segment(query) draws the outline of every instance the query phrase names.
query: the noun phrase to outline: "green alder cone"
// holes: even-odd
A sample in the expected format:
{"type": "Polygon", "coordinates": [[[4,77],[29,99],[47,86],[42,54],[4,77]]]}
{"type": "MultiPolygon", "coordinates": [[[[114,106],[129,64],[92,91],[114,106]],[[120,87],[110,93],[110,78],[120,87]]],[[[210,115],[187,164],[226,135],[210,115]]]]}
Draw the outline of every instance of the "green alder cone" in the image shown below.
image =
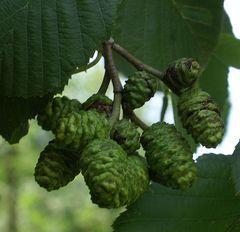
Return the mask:
{"type": "Polygon", "coordinates": [[[98,94],[94,94],[83,103],[83,109],[87,110],[91,109],[95,109],[100,113],[106,113],[106,114],[109,118],[112,112],[113,107],[113,103],[111,99],[104,95],[98,94]]]}
{"type": "Polygon", "coordinates": [[[124,102],[129,108],[134,109],[138,108],[142,106],[148,101],[152,98],[157,90],[158,84],[158,79],[153,76],[143,71],[139,71],[134,73],[128,78],[124,87],[123,94],[123,100],[124,102]]]}
{"type": "Polygon", "coordinates": [[[164,77],[164,81],[168,86],[174,93],[179,94],[190,88],[194,85],[201,75],[202,73],[202,69],[200,65],[199,65],[197,61],[191,58],[181,58],[169,64],[164,74],[163,79],[164,77]]]}
{"type": "Polygon", "coordinates": [[[131,204],[137,200],[147,189],[149,185],[150,180],[149,177],[148,169],[146,160],[137,153],[135,151],[135,154],[128,157],[128,165],[127,174],[129,183],[128,184],[130,190],[129,191],[131,195],[131,199],[127,205],[131,204]]]}
{"type": "Polygon", "coordinates": [[[92,201],[100,207],[109,208],[116,208],[132,204],[147,188],[149,184],[149,179],[146,161],[140,156],[128,156],[121,146],[114,141],[109,139],[96,139],[89,143],[83,151],[80,161],[83,175],[86,183],[89,187],[92,201]]]}
{"type": "Polygon", "coordinates": [[[222,118],[221,118],[219,110],[217,106],[214,102],[209,94],[197,88],[195,88],[186,91],[180,95],[178,105],[178,112],[184,127],[186,128],[189,134],[191,134],[195,141],[200,143],[204,146],[208,148],[215,148],[222,140],[224,133],[224,126],[222,118]]]}
{"type": "Polygon", "coordinates": [[[35,168],[35,172],[34,174],[36,182],[42,187],[49,191],[56,190],[61,187],[65,186],[75,178],[80,172],[80,165],[79,161],[80,157],[79,155],[71,151],[61,148],[56,144],[55,140],[52,140],[41,153],[35,168]]]}
{"type": "Polygon", "coordinates": [[[78,113],[74,112],[66,116],[59,119],[57,126],[53,131],[56,137],[56,141],[60,144],[73,150],[77,150],[81,151],[91,140],[98,138],[108,138],[110,129],[109,123],[104,114],[99,113],[95,110],[85,111],[83,110],[78,113]]]}
{"type": "Polygon", "coordinates": [[[43,129],[47,130],[51,130],[55,128],[59,119],[60,118],[65,116],[70,113],[74,112],[78,112],[82,109],[82,105],[81,104],[78,100],[74,99],[70,99],[65,96],[61,97],[56,97],[50,102],[47,105],[43,112],[40,113],[37,118],[38,122],[38,123],[43,129]]]}
{"type": "Polygon", "coordinates": [[[136,126],[132,123],[126,119],[122,119],[116,123],[113,129],[112,139],[116,141],[117,143],[121,145],[124,150],[129,154],[133,154],[134,152],[140,148],[140,134],[138,131],[136,126]]]}
{"type": "Polygon", "coordinates": [[[180,133],[176,130],[175,126],[165,123],[155,123],[150,127],[143,133],[141,138],[141,142],[146,152],[146,158],[149,166],[149,170],[151,178],[155,181],[159,183],[175,189],[180,189],[184,190],[190,187],[196,178],[196,167],[193,159],[191,150],[187,142],[180,133]]]}

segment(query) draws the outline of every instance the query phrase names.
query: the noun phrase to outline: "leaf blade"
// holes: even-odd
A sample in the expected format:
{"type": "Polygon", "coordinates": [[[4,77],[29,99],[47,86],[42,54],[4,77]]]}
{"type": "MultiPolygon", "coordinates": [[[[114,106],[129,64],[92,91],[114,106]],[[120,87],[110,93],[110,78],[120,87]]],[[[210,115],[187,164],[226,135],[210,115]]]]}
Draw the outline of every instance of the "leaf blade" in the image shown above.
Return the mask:
{"type": "Polygon", "coordinates": [[[2,34],[0,46],[0,90],[2,95],[16,97],[30,97],[43,96],[49,93],[57,93],[62,91],[68,80],[73,72],[77,67],[86,65],[96,49],[100,47],[102,42],[110,36],[111,31],[118,5],[120,0],[93,1],[81,0],[77,1],[73,0],[51,0],[47,1],[35,0],[36,1],[28,0],[2,1],[0,13],[0,29],[2,34]]]}
{"type": "Polygon", "coordinates": [[[9,98],[4,96],[0,96],[0,133],[4,139],[8,141],[11,145],[19,142],[22,137],[28,133],[28,120],[34,118],[46,105],[49,100],[52,97],[48,95],[40,99],[39,97],[27,99],[21,98],[9,98]]]}
{"type": "MultiPolygon", "coordinates": [[[[116,41],[140,59],[149,64],[160,69],[165,68],[168,63],[176,59],[183,57],[193,57],[199,60],[202,65],[205,65],[217,42],[221,27],[221,20],[223,12],[223,1],[194,1],[188,0],[166,1],[168,0],[151,2],[147,1],[142,0],[138,1],[126,1],[119,11],[118,24],[114,37],[116,41]],[[209,17],[210,21],[208,22],[209,17]]],[[[128,74],[132,70],[119,59],[118,62],[122,71],[128,74]]]]}
{"type": "Polygon", "coordinates": [[[115,232],[129,231],[130,232],[141,231],[141,228],[145,228],[148,231],[152,232],[159,231],[169,232],[204,231],[209,232],[213,231],[224,232],[228,231],[231,227],[239,229],[240,227],[236,222],[240,215],[239,207],[240,203],[239,199],[235,196],[233,183],[230,179],[232,169],[231,169],[233,160],[231,156],[217,155],[212,154],[205,155],[199,159],[197,164],[198,168],[198,179],[192,188],[185,192],[178,191],[169,189],[158,184],[153,184],[150,190],[139,200],[120,216],[114,224],[115,232]]]}
{"type": "Polygon", "coordinates": [[[200,80],[200,87],[204,90],[210,93],[213,98],[217,103],[222,113],[222,115],[226,122],[227,118],[229,109],[230,108],[228,100],[228,79],[227,79],[230,65],[231,66],[236,68],[240,68],[240,40],[236,39],[232,34],[228,33],[221,33],[218,44],[214,51],[206,68],[200,80]]]}

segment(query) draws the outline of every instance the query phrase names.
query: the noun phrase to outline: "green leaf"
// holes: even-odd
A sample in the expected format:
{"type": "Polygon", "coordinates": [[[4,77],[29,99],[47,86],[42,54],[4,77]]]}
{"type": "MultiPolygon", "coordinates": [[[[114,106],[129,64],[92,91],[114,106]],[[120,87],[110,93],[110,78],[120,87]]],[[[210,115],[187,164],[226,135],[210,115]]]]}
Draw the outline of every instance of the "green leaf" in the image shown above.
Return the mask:
{"type": "Polygon", "coordinates": [[[225,10],[223,14],[222,25],[222,33],[227,33],[233,35],[233,30],[230,19],[226,11],[225,10]]]}
{"type": "Polygon", "coordinates": [[[233,154],[234,161],[233,166],[233,179],[235,186],[236,193],[239,197],[240,193],[240,141],[235,148],[235,150],[233,154]]]}
{"type": "MultiPolygon", "coordinates": [[[[223,9],[223,0],[169,0],[153,1],[140,0],[136,1],[125,1],[121,7],[117,23],[116,31],[114,37],[115,41],[126,48],[137,57],[146,63],[162,70],[170,62],[176,59],[184,57],[194,57],[203,65],[207,64],[208,59],[216,45],[221,28],[223,9]]],[[[121,70],[126,73],[129,73],[129,68],[120,57],[118,61],[121,70]]]]}
{"type": "Polygon", "coordinates": [[[28,99],[20,98],[11,98],[0,96],[0,134],[11,144],[18,143],[20,139],[28,133],[28,119],[34,118],[46,105],[49,100],[51,96],[46,96],[42,98],[37,97],[28,99]]]}
{"type": "Polygon", "coordinates": [[[230,106],[228,99],[228,82],[227,80],[229,65],[227,61],[223,66],[221,63],[221,59],[222,57],[219,51],[224,43],[224,36],[231,37],[234,41],[235,39],[233,34],[232,27],[229,16],[227,14],[225,10],[223,14],[222,25],[222,32],[219,39],[218,44],[213,53],[203,75],[200,80],[200,86],[205,90],[209,92],[214,99],[218,104],[220,108],[223,117],[226,124],[230,106]],[[218,84],[218,88],[215,86],[216,80],[218,84]]]}
{"type": "Polygon", "coordinates": [[[0,0],[0,29],[1,33],[0,38],[0,89],[1,95],[19,97],[30,97],[43,96],[49,93],[56,93],[62,91],[68,80],[76,68],[87,64],[94,51],[99,48],[104,40],[109,38],[114,20],[117,8],[121,0],[106,0],[102,1],[86,0],[49,0],[45,1],[39,0],[16,0],[12,1],[0,0]]]}
{"type": "Polygon", "coordinates": [[[240,40],[236,39],[232,34],[222,33],[219,40],[218,44],[211,57],[210,61],[203,74],[200,80],[200,84],[201,88],[211,94],[213,98],[218,104],[221,110],[224,117],[226,118],[227,111],[228,105],[228,82],[227,78],[228,74],[228,70],[230,66],[237,68],[240,68],[240,40]]]}
{"type": "Polygon", "coordinates": [[[231,66],[236,68],[240,68],[240,63],[239,59],[240,55],[240,40],[235,38],[234,36],[226,33],[222,33],[220,37],[218,45],[215,50],[213,54],[223,65],[227,66],[231,66]]]}
{"type": "Polygon", "coordinates": [[[0,132],[4,139],[5,138],[9,143],[10,144],[14,144],[19,143],[20,139],[26,135],[28,134],[29,126],[29,125],[28,121],[25,121],[23,122],[15,127],[16,128],[11,127],[13,126],[9,124],[7,126],[5,125],[2,126],[0,123],[0,132]]]}
{"type": "Polygon", "coordinates": [[[231,168],[233,160],[231,156],[209,154],[199,158],[197,163],[198,169],[198,179],[190,190],[183,192],[167,188],[158,184],[153,184],[148,192],[117,219],[114,224],[115,232],[133,232],[137,231],[160,232],[211,232],[215,231],[220,232],[235,232],[240,231],[240,199],[235,196],[234,184],[231,178],[231,168]]]}

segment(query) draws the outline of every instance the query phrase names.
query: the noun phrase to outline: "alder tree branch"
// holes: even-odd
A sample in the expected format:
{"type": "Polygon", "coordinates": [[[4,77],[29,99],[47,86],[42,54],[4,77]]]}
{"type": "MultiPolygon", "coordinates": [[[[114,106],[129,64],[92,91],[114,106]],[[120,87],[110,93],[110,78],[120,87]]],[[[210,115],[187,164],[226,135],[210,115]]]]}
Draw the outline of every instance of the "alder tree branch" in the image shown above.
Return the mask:
{"type": "Polygon", "coordinates": [[[113,56],[112,50],[111,43],[107,41],[107,42],[104,43],[103,47],[105,62],[105,69],[107,73],[107,77],[108,75],[112,81],[114,92],[113,110],[110,119],[110,126],[113,127],[116,121],[119,119],[120,115],[121,108],[122,96],[121,91],[122,93],[122,87],[118,74],[117,68],[116,68],[113,56]]]}
{"type": "Polygon", "coordinates": [[[110,40],[110,41],[112,45],[113,50],[123,57],[124,58],[130,63],[138,70],[141,71],[145,71],[157,77],[161,80],[163,81],[164,77],[163,79],[164,73],[161,71],[156,69],[149,65],[145,64],[141,61],[135,57],[124,48],[120,46],[120,45],[116,43],[112,40],[110,40]]]}
{"type": "Polygon", "coordinates": [[[161,108],[160,122],[163,122],[165,117],[166,112],[168,107],[168,96],[165,92],[164,94],[163,101],[162,110],[161,108]]]}
{"type": "Polygon", "coordinates": [[[107,70],[105,70],[105,72],[103,80],[101,85],[98,91],[98,94],[105,95],[109,86],[111,78],[110,80],[110,78],[107,72],[107,70]]]}
{"type": "Polygon", "coordinates": [[[149,126],[144,123],[133,111],[131,111],[129,112],[131,121],[141,128],[143,131],[149,128],[149,126]]]}
{"type": "MultiPolygon", "coordinates": [[[[112,51],[112,40],[111,40],[104,43],[104,51],[105,65],[105,69],[107,74],[110,78],[112,80],[114,92],[113,112],[110,118],[110,122],[111,128],[119,118],[122,101],[122,92],[123,88],[121,83],[120,80],[117,69],[115,65],[115,64],[112,51]]],[[[127,108],[127,106],[123,103],[124,107],[124,111],[131,120],[133,122],[141,128],[143,130],[145,130],[149,127],[140,119],[139,119],[133,111],[127,108]]]]}

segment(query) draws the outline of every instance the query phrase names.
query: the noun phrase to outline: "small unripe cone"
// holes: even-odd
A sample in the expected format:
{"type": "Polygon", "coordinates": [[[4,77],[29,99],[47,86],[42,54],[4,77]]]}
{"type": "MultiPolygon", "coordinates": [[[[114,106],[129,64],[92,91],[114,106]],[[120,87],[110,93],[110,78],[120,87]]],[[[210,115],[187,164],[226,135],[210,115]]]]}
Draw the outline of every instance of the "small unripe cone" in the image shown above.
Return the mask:
{"type": "Polygon", "coordinates": [[[195,164],[193,160],[191,149],[186,141],[173,125],[165,123],[155,123],[144,132],[141,138],[141,142],[143,146],[146,151],[146,156],[149,167],[150,177],[155,181],[162,184],[175,189],[180,189],[184,190],[190,187],[196,178],[196,168],[195,164]]]}
{"type": "Polygon", "coordinates": [[[121,145],[124,150],[129,154],[133,154],[134,152],[140,148],[140,134],[138,131],[136,126],[132,123],[126,119],[122,119],[115,124],[113,131],[112,139],[116,141],[117,143],[121,145]]]}
{"type": "Polygon", "coordinates": [[[74,112],[64,117],[59,119],[57,126],[53,131],[56,137],[56,141],[60,144],[74,150],[82,150],[87,143],[94,139],[99,138],[108,138],[110,129],[109,123],[104,114],[99,113],[95,110],[83,111],[83,110],[78,113],[74,112]]]}
{"type": "Polygon", "coordinates": [[[179,94],[188,89],[192,87],[202,74],[202,69],[196,60],[195,60],[191,58],[181,58],[169,64],[164,74],[163,79],[164,77],[164,81],[168,86],[174,93],[179,94]]]}
{"type": "Polygon", "coordinates": [[[142,106],[148,101],[152,98],[157,90],[158,84],[158,80],[153,76],[143,71],[139,71],[134,73],[128,78],[124,87],[123,94],[123,100],[126,105],[130,108],[133,109],[138,108],[142,106]]]}
{"type": "Polygon", "coordinates": [[[104,95],[98,94],[94,94],[83,103],[83,109],[87,110],[91,109],[95,109],[100,113],[107,113],[105,114],[109,117],[111,115],[113,106],[113,103],[111,99],[104,95]]]}
{"type": "Polygon", "coordinates": [[[179,115],[183,124],[183,125],[196,141],[209,148],[213,147],[213,148],[217,146],[222,140],[224,133],[224,126],[223,121],[221,118],[219,110],[217,106],[214,102],[209,94],[197,88],[195,88],[185,92],[180,95],[178,105],[178,109],[179,115]]]}
{"type": "Polygon", "coordinates": [[[39,124],[43,129],[47,130],[51,130],[55,128],[59,119],[60,118],[65,116],[70,113],[74,112],[78,112],[82,109],[82,105],[81,104],[78,100],[74,99],[71,100],[65,96],[61,97],[55,97],[52,101],[48,103],[44,111],[39,114],[37,119],[39,124]]]}
{"type": "Polygon", "coordinates": [[[68,150],[66,150],[57,146],[53,139],[41,153],[35,168],[35,172],[34,174],[36,182],[42,187],[49,191],[55,190],[66,185],[74,179],[80,172],[80,162],[79,164],[80,155],[68,150]]]}
{"type": "Polygon", "coordinates": [[[89,186],[92,201],[101,207],[110,208],[116,208],[133,203],[146,189],[149,183],[147,165],[144,159],[138,156],[132,156],[128,157],[125,151],[115,141],[108,139],[96,139],[88,144],[83,151],[81,158],[81,166],[83,175],[87,185],[89,186]]]}

